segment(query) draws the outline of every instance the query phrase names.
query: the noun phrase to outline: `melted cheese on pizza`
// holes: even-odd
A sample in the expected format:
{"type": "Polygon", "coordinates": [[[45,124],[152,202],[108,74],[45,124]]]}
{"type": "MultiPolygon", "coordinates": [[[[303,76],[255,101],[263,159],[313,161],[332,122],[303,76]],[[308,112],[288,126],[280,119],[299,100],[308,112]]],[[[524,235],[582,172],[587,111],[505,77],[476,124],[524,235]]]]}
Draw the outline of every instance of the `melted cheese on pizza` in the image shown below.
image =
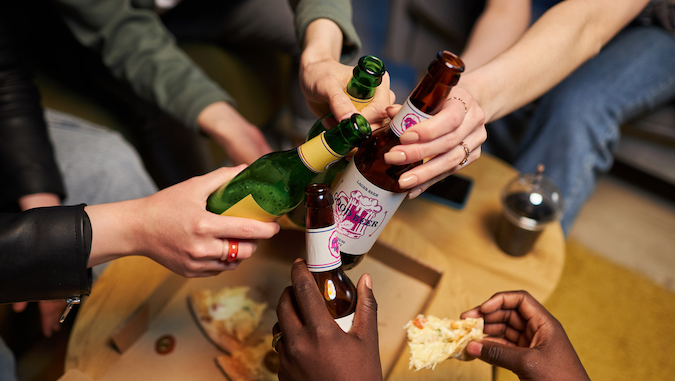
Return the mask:
{"type": "Polygon", "coordinates": [[[419,315],[404,326],[407,331],[408,343],[411,354],[409,368],[417,370],[424,369],[434,369],[437,364],[450,358],[465,359],[464,351],[469,341],[480,340],[484,337],[483,330],[483,318],[469,318],[462,320],[441,319],[434,316],[419,315]]]}

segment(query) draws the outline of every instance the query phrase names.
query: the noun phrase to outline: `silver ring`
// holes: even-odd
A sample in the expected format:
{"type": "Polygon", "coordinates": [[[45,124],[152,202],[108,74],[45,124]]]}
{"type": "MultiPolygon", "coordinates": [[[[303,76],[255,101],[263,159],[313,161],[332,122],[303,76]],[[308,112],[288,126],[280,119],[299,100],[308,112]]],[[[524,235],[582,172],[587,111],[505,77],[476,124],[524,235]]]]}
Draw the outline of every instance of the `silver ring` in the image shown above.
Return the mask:
{"type": "Polygon", "coordinates": [[[461,166],[463,165],[468,161],[470,153],[470,150],[466,144],[462,141],[459,145],[460,146],[464,149],[465,154],[465,158],[458,164],[461,166]]]}

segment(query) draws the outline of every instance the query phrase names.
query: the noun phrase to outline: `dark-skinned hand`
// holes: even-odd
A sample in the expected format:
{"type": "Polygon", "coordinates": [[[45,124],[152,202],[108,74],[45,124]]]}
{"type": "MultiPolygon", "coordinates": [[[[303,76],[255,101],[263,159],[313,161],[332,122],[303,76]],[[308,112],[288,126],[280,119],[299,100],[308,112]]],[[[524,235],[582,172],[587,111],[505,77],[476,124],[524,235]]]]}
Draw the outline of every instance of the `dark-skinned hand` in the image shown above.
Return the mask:
{"type": "Polygon", "coordinates": [[[590,380],[561,324],[537,301],[529,293],[522,291],[497,293],[479,306],[462,314],[461,318],[473,317],[471,318],[483,317],[485,322],[484,332],[489,336],[479,342],[470,342],[467,348],[469,354],[488,363],[511,370],[522,380],[544,381],[553,380],[561,381],[568,380],[590,380]]]}
{"type": "Polygon", "coordinates": [[[372,290],[372,280],[367,273],[362,276],[357,285],[357,303],[354,321],[350,330],[347,334],[337,325],[326,307],[322,296],[314,279],[303,260],[297,259],[291,270],[292,286],[285,289],[277,306],[278,326],[283,334],[282,339],[275,345],[280,357],[279,381],[289,380],[298,381],[304,380],[341,381],[375,381],[383,379],[379,354],[377,323],[377,305],[372,290]]]}

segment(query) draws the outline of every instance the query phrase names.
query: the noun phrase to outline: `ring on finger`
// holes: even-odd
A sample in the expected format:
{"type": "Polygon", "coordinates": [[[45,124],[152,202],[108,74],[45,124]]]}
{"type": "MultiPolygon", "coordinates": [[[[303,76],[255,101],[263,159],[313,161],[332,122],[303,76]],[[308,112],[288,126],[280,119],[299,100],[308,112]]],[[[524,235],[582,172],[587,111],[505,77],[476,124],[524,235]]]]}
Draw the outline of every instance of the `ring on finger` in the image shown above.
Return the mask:
{"type": "Polygon", "coordinates": [[[453,99],[456,100],[460,101],[463,104],[465,113],[469,112],[468,111],[468,108],[466,102],[460,98],[455,96],[451,96],[445,101],[447,102],[453,99]]]}
{"type": "Polygon", "coordinates": [[[276,332],[278,333],[275,333],[272,339],[272,348],[273,348],[276,353],[277,351],[276,347],[278,343],[283,337],[282,333],[280,332],[276,332]]]}
{"type": "Polygon", "coordinates": [[[223,241],[223,252],[221,257],[221,261],[226,262],[236,262],[238,254],[239,244],[238,240],[232,238],[223,241]]]}
{"type": "Polygon", "coordinates": [[[465,158],[458,164],[461,166],[465,164],[468,160],[471,152],[468,146],[462,141],[462,142],[458,145],[462,147],[465,153],[465,158]]]}

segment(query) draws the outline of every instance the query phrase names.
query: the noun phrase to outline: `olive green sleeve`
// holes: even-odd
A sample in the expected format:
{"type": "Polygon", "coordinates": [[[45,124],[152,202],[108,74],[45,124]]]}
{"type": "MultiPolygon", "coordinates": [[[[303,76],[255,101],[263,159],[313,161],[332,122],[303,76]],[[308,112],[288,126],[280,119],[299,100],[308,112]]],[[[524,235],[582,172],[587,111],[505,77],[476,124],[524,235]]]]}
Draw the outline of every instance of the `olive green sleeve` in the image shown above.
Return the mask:
{"type": "Polygon", "coordinates": [[[204,73],[177,45],[171,34],[165,28],[156,14],[152,10],[132,8],[129,0],[56,0],[69,27],[80,43],[100,53],[104,63],[118,79],[126,80],[138,95],[147,100],[155,103],[164,111],[181,121],[186,125],[196,129],[198,115],[206,106],[217,101],[226,101],[234,105],[233,98],[204,73]]]}
{"type": "Polygon", "coordinates": [[[361,42],[352,23],[352,9],[350,0],[290,0],[291,5],[295,13],[295,24],[296,30],[300,44],[304,39],[305,33],[308,26],[312,21],[323,18],[333,20],[340,28],[343,35],[343,47],[341,61],[345,62],[355,57],[361,48],[361,42]]]}

